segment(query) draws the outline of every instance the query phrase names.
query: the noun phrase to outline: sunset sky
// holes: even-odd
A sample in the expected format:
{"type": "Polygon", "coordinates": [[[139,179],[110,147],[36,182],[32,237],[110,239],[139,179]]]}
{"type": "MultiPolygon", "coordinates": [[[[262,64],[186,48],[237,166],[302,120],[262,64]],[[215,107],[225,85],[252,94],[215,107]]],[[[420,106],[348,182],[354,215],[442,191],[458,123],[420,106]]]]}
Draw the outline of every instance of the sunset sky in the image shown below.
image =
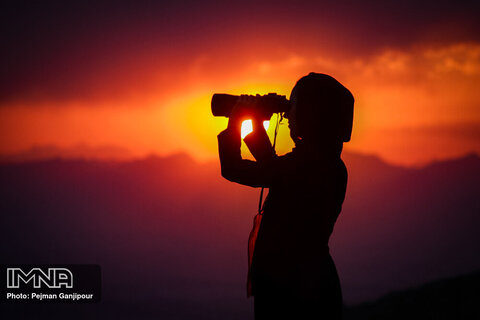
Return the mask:
{"type": "MultiPolygon", "coordinates": [[[[1,8],[2,49],[0,55],[0,155],[16,154],[34,147],[52,145],[62,148],[115,146],[126,149],[133,156],[186,152],[201,161],[213,160],[217,156],[216,136],[226,125],[226,118],[214,118],[210,111],[210,98],[216,92],[239,94],[276,92],[288,96],[297,79],[312,71],[330,74],[352,91],[356,100],[353,135],[345,150],[377,155],[389,162],[404,165],[417,165],[474,152],[480,153],[480,8],[479,1],[407,1],[389,2],[377,1],[244,1],[233,3],[226,1],[29,1],[12,1],[1,8]]],[[[278,153],[285,153],[291,148],[286,125],[280,131],[278,153]]]]}

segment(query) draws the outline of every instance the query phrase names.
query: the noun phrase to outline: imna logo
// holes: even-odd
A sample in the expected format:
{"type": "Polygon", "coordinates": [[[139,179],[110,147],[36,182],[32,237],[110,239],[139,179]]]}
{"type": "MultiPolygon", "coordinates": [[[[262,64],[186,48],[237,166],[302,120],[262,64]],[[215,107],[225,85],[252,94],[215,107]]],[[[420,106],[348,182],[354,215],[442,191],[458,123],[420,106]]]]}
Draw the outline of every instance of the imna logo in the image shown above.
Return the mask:
{"type": "Polygon", "coordinates": [[[7,288],[20,288],[20,284],[26,285],[30,283],[34,288],[40,288],[44,286],[48,288],[73,288],[73,275],[71,271],[66,268],[42,268],[32,268],[25,272],[22,268],[7,268],[7,288]]]}

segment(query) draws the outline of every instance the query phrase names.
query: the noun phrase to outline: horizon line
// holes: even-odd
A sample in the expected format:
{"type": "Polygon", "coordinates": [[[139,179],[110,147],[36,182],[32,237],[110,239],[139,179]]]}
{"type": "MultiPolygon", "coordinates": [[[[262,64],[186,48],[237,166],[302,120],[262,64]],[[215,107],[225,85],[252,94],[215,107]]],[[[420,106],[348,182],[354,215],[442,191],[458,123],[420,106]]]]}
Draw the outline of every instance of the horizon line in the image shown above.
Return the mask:
{"type": "MultiPolygon", "coordinates": [[[[19,164],[41,162],[56,160],[70,161],[109,162],[125,163],[145,160],[151,158],[155,158],[162,159],[181,156],[186,156],[192,161],[200,165],[210,164],[218,161],[218,157],[197,157],[186,150],[179,150],[163,154],[156,152],[151,152],[140,155],[136,155],[126,148],[112,145],[91,146],[83,143],[68,147],[62,147],[52,144],[36,145],[18,152],[6,153],[0,154],[0,165],[19,164]],[[110,154],[101,154],[107,151],[117,153],[116,155],[110,154]],[[41,152],[50,152],[42,155],[41,152]]],[[[379,161],[390,166],[411,169],[420,169],[438,163],[453,161],[473,156],[480,158],[480,153],[473,150],[455,156],[441,157],[434,157],[429,160],[410,164],[400,163],[396,163],[386,159],[378,154],[355,150],[344,150],[341,155],[349,155],[374,158],[379,161]]]]}

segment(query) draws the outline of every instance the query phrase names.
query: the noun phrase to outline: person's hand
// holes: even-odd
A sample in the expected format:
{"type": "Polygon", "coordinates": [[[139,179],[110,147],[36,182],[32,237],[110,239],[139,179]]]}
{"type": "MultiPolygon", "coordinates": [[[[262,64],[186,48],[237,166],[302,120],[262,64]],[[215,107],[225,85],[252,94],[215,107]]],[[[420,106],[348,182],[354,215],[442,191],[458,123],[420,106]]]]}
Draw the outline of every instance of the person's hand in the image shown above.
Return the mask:
{"type": "Polygon", "coordinates": [[[240,131],[241,127],[241,123],[245,120],[252,119],[252,121],[255,117],[255,113],[258,108],[257,104],[257,100],[255,96],[249,95],[241,95],[238,99],[231,112],[229,117],[228,128],[240,131]]]}

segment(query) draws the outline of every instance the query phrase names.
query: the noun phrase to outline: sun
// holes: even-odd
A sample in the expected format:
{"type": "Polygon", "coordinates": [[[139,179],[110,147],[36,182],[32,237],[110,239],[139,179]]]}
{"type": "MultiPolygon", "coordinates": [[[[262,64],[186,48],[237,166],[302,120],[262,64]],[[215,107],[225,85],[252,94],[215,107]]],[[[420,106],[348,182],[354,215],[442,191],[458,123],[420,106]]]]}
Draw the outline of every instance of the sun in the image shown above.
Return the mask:
{"type": "MultiPolygon", "coordinates": [[[[246,137],[247,135],[253,131],[252,124],[252,120],[246,120],[242,122],[241,131],[241,137],[242,139],[246,137]]],[[[267,129],[268,131],[270,121],[266,120],[267,121],[263,121],[263,125],[266,131],[267,129]]]]}

